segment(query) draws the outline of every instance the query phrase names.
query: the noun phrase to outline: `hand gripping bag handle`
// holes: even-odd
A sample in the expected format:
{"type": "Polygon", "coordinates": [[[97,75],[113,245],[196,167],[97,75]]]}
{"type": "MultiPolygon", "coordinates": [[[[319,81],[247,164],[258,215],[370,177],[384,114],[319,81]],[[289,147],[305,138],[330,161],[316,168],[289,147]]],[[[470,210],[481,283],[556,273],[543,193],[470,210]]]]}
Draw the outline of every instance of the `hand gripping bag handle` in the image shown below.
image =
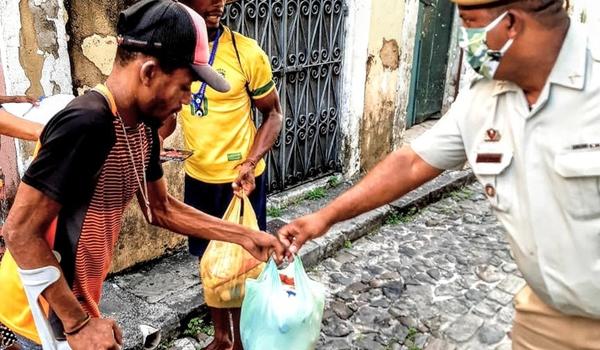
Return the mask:
{"type": "MultiPolygon", "coordinates": [[[[223,216],[222,219],[226,221],[242,225],[243,226],[257,229],[258,227],[256,215],[250,201],[246,195],[243,195],[242,198],[234,195],[223,216]],[[242,214],[242,208],[243,210],[243,217],[242,214]]],[[[222,264],[229,266],[230,262],[225,260],[220,259],[213,263],[210,269],[217,276],[217,271],[221,271],[225,268],[222,264]]],[[[244,273],[251,270],[263,262],[256,260],[256,263],[252,266],[246,266],[246,271],[240,271],[244,273]]],[[[217,287],[221,285],[221,283],[215,283],[212,287],[217,287]]]]}

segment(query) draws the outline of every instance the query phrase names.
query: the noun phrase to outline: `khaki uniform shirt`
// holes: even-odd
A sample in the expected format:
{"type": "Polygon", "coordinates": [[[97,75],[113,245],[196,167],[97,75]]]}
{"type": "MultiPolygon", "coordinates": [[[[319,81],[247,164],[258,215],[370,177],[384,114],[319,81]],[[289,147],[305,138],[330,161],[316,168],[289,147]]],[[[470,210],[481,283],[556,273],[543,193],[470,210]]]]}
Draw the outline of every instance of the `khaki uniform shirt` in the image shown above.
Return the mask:
{"type": "Polygon", "coordinates": [[[431,129],[413,143],[412,147],[428,164],[441,169],[461,168],[467,161],[484,187],[494,212],[505,228],[517,263],[528,283],[540,298],[563,313],[600,318],[600,51],[594,47],[582,28],[572,24],[548,81],[537,103],[530,109],[524,93],[518,86],[510,82],[481,79],[473,82],[470,88],[461,93],[447,114],[431,129]]]}

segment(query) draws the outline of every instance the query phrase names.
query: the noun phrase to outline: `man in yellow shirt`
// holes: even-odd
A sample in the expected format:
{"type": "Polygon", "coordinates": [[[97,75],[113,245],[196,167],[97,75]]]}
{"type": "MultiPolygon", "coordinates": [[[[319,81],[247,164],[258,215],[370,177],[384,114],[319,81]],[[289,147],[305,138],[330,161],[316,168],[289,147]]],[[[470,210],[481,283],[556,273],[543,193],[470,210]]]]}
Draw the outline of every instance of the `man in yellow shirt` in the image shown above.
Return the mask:
{"type": "MultiPolygon", "coordinates": [[[[211,48],[211,64],[231,85],[230,92],[220,93],[198,82],[192,85],[193,98],[189,106],[185,106],[180,114],[186,147],[195,153],[185,162],[185,181],[184,202],[218,218],[223,215],[235,191],[243,191],[249,198],[256,213],[260,229],[266,230],[266,179],[264,173],[266,166],[263,157],[273,145],[281,129],[282,123],[281,108],[268,57],[255,41],[231,30],[220,23],[226,0],[182,0],[205,19],[211,48]],[[263,114],[263,121],[258,131],[254,125],[252,111],[253,105],[263,114]]],[[[210,309],[215,327],[215,340],[207,349],[230,349],[233,343],[234,349],[243,349],[239,339],[239,321],[240,309],[210,309]],[[235,331],[234,339],[231,338],[229,316],[231,312],[235,331]]],[[[190,252],[201,258],[208,244],[207,240],[189,239],[190,252]]],[[[173,131],[175,121],[171,120],[171,125],[164,128],[161,136],[167,136],[173,131]]]]}

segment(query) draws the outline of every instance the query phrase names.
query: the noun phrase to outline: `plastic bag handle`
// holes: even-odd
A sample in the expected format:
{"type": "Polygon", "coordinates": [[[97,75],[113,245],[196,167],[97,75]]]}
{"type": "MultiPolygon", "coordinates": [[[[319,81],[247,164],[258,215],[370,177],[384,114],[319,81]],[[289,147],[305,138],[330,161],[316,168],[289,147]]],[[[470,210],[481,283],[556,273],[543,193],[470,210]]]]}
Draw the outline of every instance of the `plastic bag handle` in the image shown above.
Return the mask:
{"type": "Polygon", "coordinates": [[[309,279],[304,267],[302,261],[300,257],[294,254],[294,280],[296,287],[296,291],[304,297],[306,293],[310,290],[309,279]]]}
{"type": "Polygon", "coordinates": [[[240,224],[241,210],[241,203],[242,205],[240,198],[236,196],[234,196],[228,206],[222,218],[226,221],[231,222],[238,224],[240,224]]]}
{"type": "MultiPolygon", "coordinates": [[[[308,275],[307,275],[300,257],[294,254],[293,256],[294,272],[294,280],[296,287],[297,292],[304,294],[310,289],[309,282],[308,284],[309,279],[308,275]]],[[[260,281],[264,281],[268,278],[271,279],[272,287],[277,288],[281,287],[283,284],[280,279],[279,274],[279,270],[272,256],[268,261],[267,265],[263,271],[260,275],[257,280],[260,281]]]]}
{"type": "Polygon", "coordinates": [[[226,210],[225,214],[223,215],[223,219],[230,222],[241,224],[246,227],[258,227],[256,215],[251,203],[251,202],[244,193],[241,198],[234,195],[229,205],[226,210]],[[243,209],[243,218],[242,215],[242,207],[243,209]]]}
{"type": "Polygon", "coordinates": [[[256,215],[251,202],[248,197],[244,194],[242,199],[241,199],[243,206],[243,212],[242,225],[248,227],[258,227],[258,223],[256,215]]]}
{"type": "Polygon", "coordinates": [[[259,280],[264,281],[270,278],[272,291],[282,287],[282,283],[279,276],[279,271],[275,262],[273,258],[271,257],[268,262],[267,265],[259,277],[259,280]]]}

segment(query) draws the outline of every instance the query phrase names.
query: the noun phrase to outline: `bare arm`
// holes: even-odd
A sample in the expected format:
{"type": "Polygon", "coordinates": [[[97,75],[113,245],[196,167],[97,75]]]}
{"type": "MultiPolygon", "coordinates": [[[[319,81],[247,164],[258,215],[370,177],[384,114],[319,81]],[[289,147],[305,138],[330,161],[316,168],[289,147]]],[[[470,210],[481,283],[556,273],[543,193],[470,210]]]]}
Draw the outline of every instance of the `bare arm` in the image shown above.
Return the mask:
{"type": "Polygon", "coordinates": [[[439,175],[443,171],[431,166],[422,159],[407,145],[390,154],[373,169],[363,180],[319,211],[296,220],[281,229],[279,233],[280,239],[286,244],[295,243],[289,248],[292,253],[299,249],[306,240],[313,239],[325,234],[328,229],[336,223],[356,216],[386,204],[400,197],[415,188],[439,175]]]}
{"type": "MultiPolygon", "coordinates": [[[[14,203],[3,229],[8,249],[19,267],[26,270],[50,266],[56,266],[60,271],[60,266],[44,237],[50,225],[61,209],[61,205],[34,188],[22,182],[17,192],[14,203]]],[[[46,289],[43,293],[44,297],[63,324],[65,331],[76,329],[88,316],[75,297],[62,274],[60,279],[46,289]]],[[[116,342],[120,342],[120,332],[112,320],[96,320],[92,321],[76,334],[68,337],[69,343],[73,349],[87,349],[94,345],[100,345],[102,350],[116,348],[116,342]]]]}
{"type": "Polygon", "coordinates": [[[233,182],[239,187],[243,188],[247,195],[254,190],[255,186],[254,175],[255,166],[272,147],[280,133],[282,126],[282,115],[280,102],[278,93],[275,88],[271,93],[255,101],[256,106],[263,116],[263,121],[257,132],[255,139],[248,156],[240,165],[240,176],[233,182]]]}
{"type": "Polygon", "coordinates": [[[0,95],[0,104],[9,103],[29,103],[37,105],[39,103],[39,99],[35,97],[31,96],[6,96],[0,95]]]}
{"type": "MultiPolygon", "coordinates": [[[[164,178],[157,181],[148,183],[148,192],[153,224],[184,235],[213,240],[227,241],[241,245],[255,257],[260,260],[265,261],[269,258],[271,252],[275,252],[279,261],[283,258],[285,247],[273,236],[213,217],[185,204],[168,194],[164,178]]],[[[145,214],[145,203],[138,192],[138,201],[145,214]]]]}
{"type": "Polygon", "coordinates": [[[0,107],[0,135],[4,135],[21,139],[35,141],[39,138],[44,125],[21,118],[15,116],[0,107]]]}
{"type": "Polygon", "coordinates": [[[257,132],[255,139],[247,159],[258,161],[270,150],[280,133],[282,126],[282,120],[283,120],[279,96],[277,91],[275,88],[271,93],[259,99],[254,101],[257,108],[263,115],[263,121],[257,132]]]}

